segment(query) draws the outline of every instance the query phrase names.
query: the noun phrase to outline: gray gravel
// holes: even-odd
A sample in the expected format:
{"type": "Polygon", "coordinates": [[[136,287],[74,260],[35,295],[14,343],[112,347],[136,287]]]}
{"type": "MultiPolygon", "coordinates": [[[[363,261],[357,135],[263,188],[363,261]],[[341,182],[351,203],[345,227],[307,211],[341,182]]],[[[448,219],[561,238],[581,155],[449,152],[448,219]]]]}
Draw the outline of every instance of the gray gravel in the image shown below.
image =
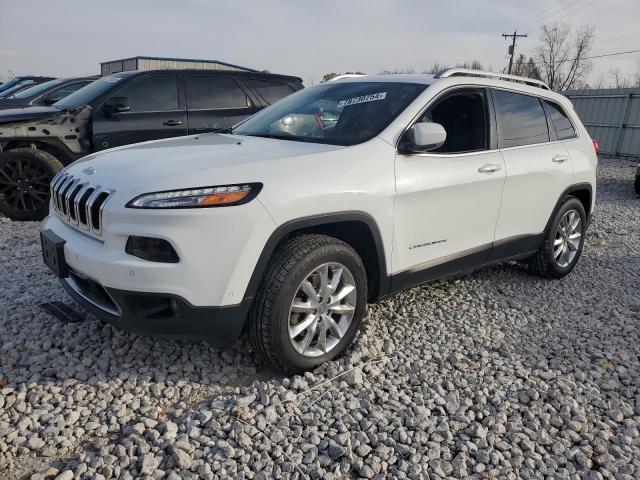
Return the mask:
{"type": "Polygon", "coordinates": [[[171,341],[128,334],[103,325],[77,307],[88,319],[82,323],[64,323],[39,310],[38,303],[55,300],[70,301],[41,263],[36,224],[0,221],[0,478],[170,478],[414,478],[640,478],[640,199],[632,193],[632,170],[628,161],[602,161],[599,176],[599,204],[581,262],[567,279],[549,282],[529,275],[518,264],[495,267],[458,279],[417,288],[369,308],[366,326],[346,355],[303,376],[283,377],[265,368],[244,340],[227,352],[216,352],[202,342],[171,341]]]}

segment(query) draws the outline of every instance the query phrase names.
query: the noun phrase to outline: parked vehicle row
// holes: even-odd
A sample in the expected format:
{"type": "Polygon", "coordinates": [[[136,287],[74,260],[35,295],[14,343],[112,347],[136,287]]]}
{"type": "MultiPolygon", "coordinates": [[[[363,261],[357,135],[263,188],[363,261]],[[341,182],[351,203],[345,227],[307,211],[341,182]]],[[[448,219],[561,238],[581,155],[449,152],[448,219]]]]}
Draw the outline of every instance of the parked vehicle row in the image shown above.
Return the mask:
{"type": "MultiPolygon", "coordinates": [[[[66,165],[88,154],[106,149],[150,140],[223,130],[253,114],[277,100],[303,88],[300,78],[267,73],[226,72],[194,70],[160,70],[156,71],[131,71],[106,76],[92,82],[51,105],[0,111],[0,212],[13,220],[41,220],[47,215],[49,208],[49,185],[53,177],[66,165]]],[[[87,79],[68,79],[61,83],[61,88],[73,88],[87,79]]]]}
{"type": "Polygon", "coordinates": [[[94,76],[92,77],[66,78],[53,79],[24,89],[10,94],[0,98],[0,110],[16,108],[23,108],[33,106],[42,106],[51,105],[61,100],[72,93],[94,81],[99,77],[94,76]]]}
{"type": "MultiPolygon", "coordinates": [[[[566,276],[579,261],[595,200],[597,155],[593,143],[568,100],[537,80],[453,68],[438,75],[363,76],[331,82],[300,90],[230,128],[230,124],[269,103],[259,88],[276,81],[297,90],[298,79],[239,76],[226,84],[238,94],[199,104],[199,83],[227,77],[198,74],[153,74],[155,82],[140,79],[144,92],[135,89],[136,79],[120,75],[91,84],[85,91],[106,88],[97,101],[79,101],[80,91],[56,106],[79,127],[78,145],[89,145],[92,151],[133,141],[127,115],[139,115],[136,126],[149,116],[149,129],[134,134],[140,139],[172,119],[184,133],[229,129],[224,133],[160,140],[93,153],[65,168],[52,181],[52,210],[41,231],[44,260],[73,298],[104,321],[130,331],[170,336],[204,338],[223,348],[246,330],[256,350],[275,367],[288,372],[311,368],[342,353],[357,333],[367,304],[411,286],[489,264],[513,260],[525,261],[533,272],[549,279],[566,276]],[[138,113],[132,98],[143,98],[148,89],[158,93],[149,98],[161,112],[138,113]],[[169,99],[151,85],[171,83],[179,93],[169,99]],[[213,107],[228,112],[213,118],[199,115],[213,107]],[[113,92],[105,84],[127,81],[132,85],[113,92]]],[[[51,122],[30,122],[30,127],[52,129],[51,122]]],[[[63,126],[53,134],[64,144],[63,126]]]]}
{"type": "Polygon", "coordinates": [[[5,98],[5,96],[13,94],[25,89],[54,79],[54,77],[36,76],[18,76],[20,77],[15,77],[4,83],[0,84],[0,99],[5,98]]]}

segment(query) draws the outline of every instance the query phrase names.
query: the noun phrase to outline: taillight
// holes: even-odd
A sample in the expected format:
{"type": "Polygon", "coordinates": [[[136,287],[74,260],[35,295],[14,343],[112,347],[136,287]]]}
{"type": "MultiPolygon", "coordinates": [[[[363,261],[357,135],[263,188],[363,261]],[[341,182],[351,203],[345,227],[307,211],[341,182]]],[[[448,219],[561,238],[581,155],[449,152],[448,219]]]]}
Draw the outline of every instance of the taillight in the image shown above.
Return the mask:
{"type": "Polygon", "coordinates": [[[597,154],[599,153],[599,142],[597,140],[593,139],[592,140],[596,155],[597,154]]]}

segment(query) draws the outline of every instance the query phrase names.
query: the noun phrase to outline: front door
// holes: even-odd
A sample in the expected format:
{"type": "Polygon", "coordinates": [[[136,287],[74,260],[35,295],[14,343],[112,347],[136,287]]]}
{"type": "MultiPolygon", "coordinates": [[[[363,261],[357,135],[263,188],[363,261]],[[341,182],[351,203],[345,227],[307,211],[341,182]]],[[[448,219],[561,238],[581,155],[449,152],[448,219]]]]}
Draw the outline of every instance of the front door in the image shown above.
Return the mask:
{"type": "Polygon", "coordinates": [[[396,160],[396,180],[397,196],[394,213],[395,221],[393,256],[393,288],[402,288],[418,281],[424,281],[480,264],[488,258],[492,245],[505,177],[505,169],[501,154],[494,146],[496,141],[491,132],[494,124],[486,89],[460,88],[443,94],[417,121],[440,123],[448,133],[446,143],[436,150],[421,154],[398,154],[396,160]]]}
{"type": "Polygon", "coordinates": [[[93,138],[95,151],[150,140],[187,135],[187,120],[185,106],[179,95],[178,75],[171,72],[137,76],[110,95],[94,112],[93,123],[93,138]]]}
{"type": "Polygon", "coordinates": [[[235,79],[230,76],[215,74],[191,74],[185,76],[187,87],[188,117],[188,128],[190,134],[195,134],[223,130],[254,114],[260,109],[235,79]]]}

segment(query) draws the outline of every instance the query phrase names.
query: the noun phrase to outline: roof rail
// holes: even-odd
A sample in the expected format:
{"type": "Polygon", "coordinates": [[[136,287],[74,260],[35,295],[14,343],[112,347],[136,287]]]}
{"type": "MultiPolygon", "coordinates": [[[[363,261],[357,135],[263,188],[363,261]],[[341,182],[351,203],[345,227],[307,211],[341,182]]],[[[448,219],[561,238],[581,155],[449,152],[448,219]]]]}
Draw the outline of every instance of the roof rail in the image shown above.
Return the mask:
{"type": "Polygon", "coordinates": [[[366,76],[366,74],[343,74],[332,78],[328,81],[333,81],[351,78],[355,78],[359,77],[366,76]]]}
{"type": "Polygon", "coordinates": [[[481,77],[515,82],[550,90],[549,86],[544,82],[540,80],[524,77],[507,74],[460,68],[448,68],[437,73],[434,78],[438,79],[458,76],[481,77]]]}

